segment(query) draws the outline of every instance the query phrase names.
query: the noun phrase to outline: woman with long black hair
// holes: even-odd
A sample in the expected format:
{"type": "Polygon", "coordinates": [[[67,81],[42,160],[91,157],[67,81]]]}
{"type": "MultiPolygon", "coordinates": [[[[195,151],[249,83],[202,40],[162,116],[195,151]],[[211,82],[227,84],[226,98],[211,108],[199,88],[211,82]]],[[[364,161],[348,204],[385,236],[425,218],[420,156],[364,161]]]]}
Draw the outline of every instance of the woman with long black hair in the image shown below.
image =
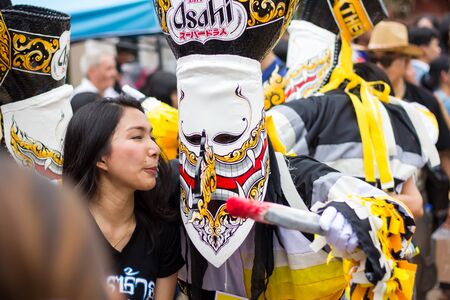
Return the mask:
{"type": "Polygon", "coordinates": [[[175,289],[177,272],[184,263],[180,253],[179,226],[176,222],[176,214],[170,210],[169,199],[171,193],[170,170],[161,155],[159,148],[152,138],[152,126],[148,121],[139,102],[123,96],[113,99],[96,101],[81,108],[73,117],[68,126],[64,147],[65,158],[63,172],[63,179],[74,183],[88,199],[88,207],[115,264],[115,272],[106,279],[111,289],[118,291],[130,299],[141,299],[172,300],[175,289]]]}

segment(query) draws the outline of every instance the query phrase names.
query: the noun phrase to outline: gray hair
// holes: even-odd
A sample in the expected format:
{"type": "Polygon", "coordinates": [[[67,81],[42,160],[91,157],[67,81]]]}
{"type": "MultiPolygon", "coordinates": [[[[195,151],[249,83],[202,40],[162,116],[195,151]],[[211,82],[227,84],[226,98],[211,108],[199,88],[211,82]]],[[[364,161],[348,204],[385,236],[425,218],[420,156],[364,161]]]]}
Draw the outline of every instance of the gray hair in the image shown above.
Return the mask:
{"type": "Polygon", "coordinates": [[[115,53],[104,48],[102,49],[90,49],[86,51],[85,52],[82,56],[80,60],[80,69],[84,77],[85,76],[86,76],[90,68],[95,67],[99,65],[101,61],[101,58],[105,56],[110,56],[114,57],[115,53]]]}

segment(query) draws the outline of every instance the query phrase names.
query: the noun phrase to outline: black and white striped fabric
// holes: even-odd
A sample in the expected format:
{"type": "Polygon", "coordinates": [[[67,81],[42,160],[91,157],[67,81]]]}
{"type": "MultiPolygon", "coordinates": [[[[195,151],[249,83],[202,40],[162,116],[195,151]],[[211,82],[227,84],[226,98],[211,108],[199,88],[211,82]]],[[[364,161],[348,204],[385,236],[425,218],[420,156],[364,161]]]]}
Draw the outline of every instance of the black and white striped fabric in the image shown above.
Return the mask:
{"type": "MultiPolygon", "coordinates": [[[[307,155],[327,164],[345,174],[363,179],[365,175],[364,170],[362,145],[360,133],[354,109],[348,97],[343,91],[336,90],[324,95],[311,97],[306,99],[292,101],[272,108],[268,113],[274,119],[274,123],[280,138],[286,149],[288,154],[307,155]]],[[[416,130],[417,125],[423,128],[423,124],[413,124],[421,121],[431,123],[424,115],[423,120],[411,120],[408,114],[402,106],[395,104],[384,104],[380,106],[383,119],[383,124],[390,166],[397,187],[412,176],[417,169],[423,167],[432,155],[423,149],[421,139],[416,130]]],[[[434,126],[429,126],[432,132],[434,126]]]]}

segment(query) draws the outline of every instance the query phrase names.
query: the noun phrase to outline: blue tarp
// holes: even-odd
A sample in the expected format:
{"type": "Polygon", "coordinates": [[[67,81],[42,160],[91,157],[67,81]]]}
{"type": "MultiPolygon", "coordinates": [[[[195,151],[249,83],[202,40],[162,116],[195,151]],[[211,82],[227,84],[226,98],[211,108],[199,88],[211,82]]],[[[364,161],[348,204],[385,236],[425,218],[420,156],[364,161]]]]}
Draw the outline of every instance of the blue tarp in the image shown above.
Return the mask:
{"type": "Polygon", "coordinates": [[[154,10],[154,5],[152,0],[13,0],[12,4],[26,4],[39,6],[49,8],[68,13],[72,16],[71,29],[71,40],[74,41],[90,38],[118,36],[124,36],[148,34],[157,33],[161,32],[156,14],[154,10]]]}

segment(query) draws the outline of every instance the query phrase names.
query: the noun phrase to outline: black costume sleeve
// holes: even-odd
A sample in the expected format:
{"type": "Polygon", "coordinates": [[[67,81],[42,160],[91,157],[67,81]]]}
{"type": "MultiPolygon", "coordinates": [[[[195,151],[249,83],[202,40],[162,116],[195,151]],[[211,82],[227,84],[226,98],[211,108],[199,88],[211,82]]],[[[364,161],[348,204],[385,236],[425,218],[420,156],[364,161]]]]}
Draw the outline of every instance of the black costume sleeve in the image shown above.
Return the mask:
{"type": "Polygon", "coordinates": [[[161,240],[159,252],[160,252],[159,259],[159,268],[157,276],[159,278],[163,278],[171,275],[175,273],[184,265],[184,261],[181,254],[180,234],[180,230],[179,226],[177,222],[165,224],[165,225],[160,236],[161,240]]]}

